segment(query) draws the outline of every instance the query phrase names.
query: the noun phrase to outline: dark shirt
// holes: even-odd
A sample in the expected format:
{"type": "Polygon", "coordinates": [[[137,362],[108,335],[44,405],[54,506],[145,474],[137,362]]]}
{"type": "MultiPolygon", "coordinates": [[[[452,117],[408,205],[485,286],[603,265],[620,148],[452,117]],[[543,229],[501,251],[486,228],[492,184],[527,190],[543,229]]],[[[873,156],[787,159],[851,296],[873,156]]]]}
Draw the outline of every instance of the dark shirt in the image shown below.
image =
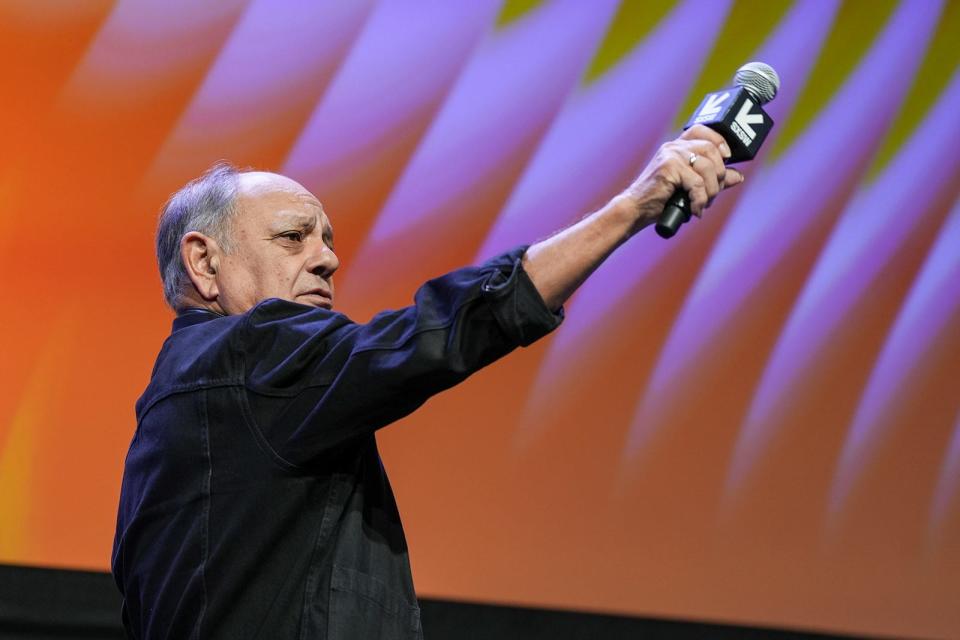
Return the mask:
{"type": "Polygon", "coordinates": [[[224,316],[194,308],[178,316],[159,354],[150,383],[136,405],[137,427],[126,459],[112,562],[114,577],[124,597],[122,615],[128,638],[171,638],[368,639],[422,637],[406,545],[396,504],[377,450],[374,431],[412,412],[432,395],[451,386],[520,345],[527,345],[559,325],[563,315],[549,311],[520,265],[523,246],[480,266],[462,269],[425,283],[417,292],[414,306],[379,314],[366,324],[356,324],[340,313],[269,298],[242,315],[224,316]]]}

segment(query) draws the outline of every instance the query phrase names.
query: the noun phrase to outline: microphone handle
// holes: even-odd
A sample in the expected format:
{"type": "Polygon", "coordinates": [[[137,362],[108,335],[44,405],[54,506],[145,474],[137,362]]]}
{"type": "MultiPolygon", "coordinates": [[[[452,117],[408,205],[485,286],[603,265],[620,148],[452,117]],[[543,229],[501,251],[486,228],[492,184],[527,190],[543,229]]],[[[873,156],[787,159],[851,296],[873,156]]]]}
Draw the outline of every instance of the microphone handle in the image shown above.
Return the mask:
{"type": "Polygon", "coordinates": [[[666,239],[673,237],[679,229],[681,225],[689,221],[691,217],[691,211],[689,197],[685,190],[681,188],[677,188],[666,203],[664,208],[655,227],[658,235],[666,239]]]}

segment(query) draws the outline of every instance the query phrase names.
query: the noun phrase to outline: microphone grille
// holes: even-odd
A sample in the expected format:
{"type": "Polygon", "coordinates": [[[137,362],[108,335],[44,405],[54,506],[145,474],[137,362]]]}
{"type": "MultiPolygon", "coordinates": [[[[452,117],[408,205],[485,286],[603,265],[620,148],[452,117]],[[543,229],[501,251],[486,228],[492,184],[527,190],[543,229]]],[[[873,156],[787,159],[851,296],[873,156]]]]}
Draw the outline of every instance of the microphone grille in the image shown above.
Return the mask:
{"type": "Polygon", "coordinates": [[[780,86],[780,80],[778,75],[772,67],[762,62],[751,62],[744,65],[736,72],[734,81],[735,85],[744,87],[761,105],[771,101],[776,95],[780,86]]]}

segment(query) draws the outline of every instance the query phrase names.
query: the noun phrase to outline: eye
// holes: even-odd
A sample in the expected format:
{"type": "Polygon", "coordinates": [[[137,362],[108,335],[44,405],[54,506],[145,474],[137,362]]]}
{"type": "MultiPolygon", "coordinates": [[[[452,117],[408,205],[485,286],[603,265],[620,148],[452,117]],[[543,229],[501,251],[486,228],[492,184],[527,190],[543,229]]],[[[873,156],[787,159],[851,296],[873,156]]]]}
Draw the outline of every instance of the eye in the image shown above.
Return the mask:
{"type": "Polygon", "coordinates": [[[282,233],[278,236],[296,242],[302,242],[303,238],[303,233],[298,231],[290,231],[282,233]]]}

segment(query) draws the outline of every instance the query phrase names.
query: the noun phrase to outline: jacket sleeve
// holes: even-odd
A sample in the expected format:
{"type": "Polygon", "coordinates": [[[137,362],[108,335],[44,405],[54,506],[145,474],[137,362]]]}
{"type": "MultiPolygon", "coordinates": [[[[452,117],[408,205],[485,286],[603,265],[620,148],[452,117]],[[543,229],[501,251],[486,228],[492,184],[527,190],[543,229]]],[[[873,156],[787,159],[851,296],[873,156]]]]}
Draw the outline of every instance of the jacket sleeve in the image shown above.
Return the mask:
{"type": "Polygon", "coordinates": [[[478,266],[461,269],[427,282],[417,292],[412,307],[380,313],[367,324],[356,324],[342,314],[276,299],[265,301],[250,311],[241,337],[249,418],[261,437],[281,460],[294,468],[355,437],[363,436],[409,414],[434,394],[460,382],[474,372],[520,346],[528,345],[560,325],[564,312],[551,313],[520,264],[526,247],[521,247],[478,266]]]}

